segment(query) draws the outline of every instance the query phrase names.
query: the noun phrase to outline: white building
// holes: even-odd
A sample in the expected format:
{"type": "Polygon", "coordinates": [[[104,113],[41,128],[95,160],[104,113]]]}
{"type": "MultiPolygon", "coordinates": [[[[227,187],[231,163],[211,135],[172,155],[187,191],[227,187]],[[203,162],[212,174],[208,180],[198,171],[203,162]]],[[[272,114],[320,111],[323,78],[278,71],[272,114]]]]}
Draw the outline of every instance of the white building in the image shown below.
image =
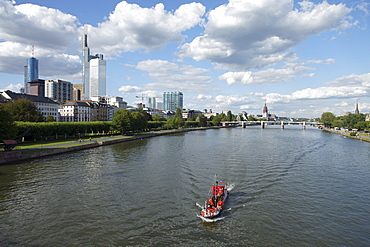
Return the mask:
{"type": "Polygon", "coordinates": [[[85,102],[71,101],[60,106],[59,111],[60,117],[60,121],[65,122],[82,122],[91,121],[91,109],[90,105],[85,102]]]}
{"type": "Polygon", "coordinates": [[[2,96],[8,100],[13,101],[22,98],[32,101],[41,113],[45,119],[49,116],[53,117],[55,121],[59,121],[58,104],[52,100],[46,97],[33,95],[17,93],[8,90],[0,93],[2,96]]]}

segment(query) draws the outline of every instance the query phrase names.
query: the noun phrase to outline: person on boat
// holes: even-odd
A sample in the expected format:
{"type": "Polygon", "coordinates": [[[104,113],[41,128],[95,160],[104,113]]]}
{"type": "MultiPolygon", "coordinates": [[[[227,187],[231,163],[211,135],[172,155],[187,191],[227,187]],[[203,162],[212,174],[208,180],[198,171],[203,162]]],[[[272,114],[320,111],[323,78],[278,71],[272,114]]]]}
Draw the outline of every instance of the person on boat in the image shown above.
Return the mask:
{"type": "Polygon", "coordinates": [[[213,198],[214,197],[210,197],[209,202],[208,200],[208,205],[210,205],[212,207],[216,206],[215,205],[213,198]]]}
{"type": "Polygon", "coordinates": [[[218,201],[217,204],[217,210],[221,210],[223,205],[224,205],[224,202],[222,201],[218,201]]]}

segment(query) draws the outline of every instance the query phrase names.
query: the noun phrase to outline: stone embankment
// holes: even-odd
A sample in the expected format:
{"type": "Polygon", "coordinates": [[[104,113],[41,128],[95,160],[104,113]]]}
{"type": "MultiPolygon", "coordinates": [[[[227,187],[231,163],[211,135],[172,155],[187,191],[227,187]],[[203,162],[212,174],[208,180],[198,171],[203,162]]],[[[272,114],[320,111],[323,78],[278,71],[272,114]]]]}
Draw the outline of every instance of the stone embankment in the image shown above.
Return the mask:
{"type": "Polygon", "coordinates": [[[24,152],[27,150],[16,150],[4,152],[0,152],[0,164],[5,164],[25,160],[48,156],[69,152],[92,148],[124,142],[143,139],[148,138],[165,135],[172,134],[181,133],[191,131],[204,130],[214,128],[225,128],[223,127],[209,127],[205,128],[184,129],[171,131],[160,131],[135,135],[130,137],[124,136],[103,138],[98,140],[88,141],[79,142],[79,141],[66,144],[61,144],[53,146],[47,146],[38,148],[36,152],[24,152]]]}

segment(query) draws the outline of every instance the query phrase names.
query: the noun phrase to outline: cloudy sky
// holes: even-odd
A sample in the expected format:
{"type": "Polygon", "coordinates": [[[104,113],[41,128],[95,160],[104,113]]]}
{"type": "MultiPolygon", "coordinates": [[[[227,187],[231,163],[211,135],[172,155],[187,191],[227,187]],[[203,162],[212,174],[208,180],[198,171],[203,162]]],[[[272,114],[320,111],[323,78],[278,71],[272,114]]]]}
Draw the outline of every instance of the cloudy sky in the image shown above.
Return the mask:
{"type": "Polygon", "coordinates": [[[23,68],[34,47],[34,55],[39,61],[39,78],[68,80],[74,83],[81,83],[81,36],[86,30],[88,34],[88,44],[93,54],[98,53],[104,54],[107,64],[107,94],[111,96],[121,96],[131,105],[142,100],[135,96],[161,97],[164,91],[181,91],[184,95],[184,108],[201,110],[208,109],[218,112],[230,110],[235,114],[245,110],[249,114],[262,114],[263,107],[266,102],[270,112],[279,116],[294,117],[320,117],[323,112],[329,111],[337,115],[354,112],[357,101],[361,113],[370,112],[370,31],[370,5],[368,0],[338,0],[316,1],[268,0],[202,0],[194,2],[186,0],[129,0],[125,1],[113,0],[98,1],[78,0],[18,0],[14,1],[0,0],[0,89],[10,89],[18,92],[23,85],[23,68]]]}

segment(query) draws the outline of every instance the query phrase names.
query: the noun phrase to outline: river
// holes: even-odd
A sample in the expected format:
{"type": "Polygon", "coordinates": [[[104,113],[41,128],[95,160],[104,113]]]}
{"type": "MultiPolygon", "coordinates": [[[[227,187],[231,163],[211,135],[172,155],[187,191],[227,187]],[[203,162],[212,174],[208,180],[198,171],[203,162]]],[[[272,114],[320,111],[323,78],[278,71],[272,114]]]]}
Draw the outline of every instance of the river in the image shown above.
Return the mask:
{"type": "Polygon", "coordinates": [[[370,143],[352,139],[310,127],[304,130],[297,126],[288,126],[282,131],[279,126],[268,126],[265,130],[256,127],[215,129],[163,136],[107,146],[28,161],[17,164],[0,166],[0,246],[370,246],[370,143]],[[203,222],[197,215],[200,209],[195,204],[205,201],[215,173],[220,180],[228,181],[233,187],[221,220],[214,222],[203,222]]]}

